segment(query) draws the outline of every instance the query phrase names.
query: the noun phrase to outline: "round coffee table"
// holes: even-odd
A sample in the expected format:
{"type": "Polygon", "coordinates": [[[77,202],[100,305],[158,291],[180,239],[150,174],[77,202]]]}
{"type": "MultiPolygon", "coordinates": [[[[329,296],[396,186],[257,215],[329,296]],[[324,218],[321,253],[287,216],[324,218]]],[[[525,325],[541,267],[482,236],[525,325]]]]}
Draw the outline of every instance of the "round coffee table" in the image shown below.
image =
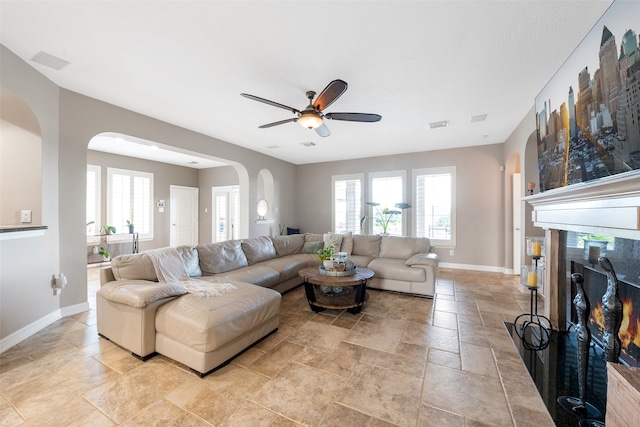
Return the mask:
{"type": "Polygon", "coordinates": [[[333,276],[321,274],[318,267],[305,267],[299,271],[299,275],[304,279],[305,290],[308,302],[312,310],[317,313],[326,309],[345,309],[352,314],[356,314],[360,312],[368,297],[366,290],[366,284],[369,279],[374,276],[373,270],[366,268],[357,268],[354,274],[347,276],[333,276]],[[324,294],[316,286],[337,287],[343,288],[345,292],[324,294]]]}

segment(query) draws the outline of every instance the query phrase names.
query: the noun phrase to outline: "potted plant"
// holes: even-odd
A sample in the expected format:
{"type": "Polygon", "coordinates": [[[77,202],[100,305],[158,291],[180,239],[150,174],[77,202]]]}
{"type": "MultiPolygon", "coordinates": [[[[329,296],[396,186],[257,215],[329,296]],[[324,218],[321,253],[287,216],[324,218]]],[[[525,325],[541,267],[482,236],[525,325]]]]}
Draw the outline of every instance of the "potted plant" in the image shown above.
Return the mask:
{"type": "MultiPolygon", "coordinates": [[[[385,236],[389,235],[388,230],[389,226],[397,223],[399,219],[398,216],[402,212],[398,210],[391,210],[386,207],[382,209],[379,208],[380,204],[376,202],[367,202],[368,205],[372,206],[375,210],[375,219],[376,225],[382,229],[381,235],[385,236]]],[[[404,209],[411,207],[409,204],[403,203],[396,203],[395,207],[403,210],[404,209]]],[[[364,223],[368,217],[364,217],[361,220],[361,228],[364,223]]]]}
{"type": "Polygon", "coordinates": [[[111,258],[111,253],[107,251],[108,250],[101,246],[98,253],[104,257],[102,258],[106,261],[109,261],[111,258]]]}
{"type": "Polygon", "coordinates": [[[100,230],[102,234],[115,234],[116,232],[116,228],[113,226],[105,225],[100,230]]]}
{"type": "Polygon", "coordinates": [[[326,247],[318,251],[317,254],[318,257],[322,262],[326,270],[333,269],[333,261],[331,260],[334,254],[334,246],[329,243],[326,247]]]}
{"type": "Polygon", "coordinates": [[[134,233],[134,224],[129,220],[127,220],[126,223],[128,227],[130,235],[134,233]]]}

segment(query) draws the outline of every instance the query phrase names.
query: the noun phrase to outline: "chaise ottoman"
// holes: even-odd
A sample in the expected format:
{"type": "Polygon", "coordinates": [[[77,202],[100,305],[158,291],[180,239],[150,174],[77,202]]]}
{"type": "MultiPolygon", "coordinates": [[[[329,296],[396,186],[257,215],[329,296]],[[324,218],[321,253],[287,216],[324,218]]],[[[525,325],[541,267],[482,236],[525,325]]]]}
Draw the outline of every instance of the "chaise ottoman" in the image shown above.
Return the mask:
{"type": "Polygon", "coordinates": [[[228,291],[219,296],[203,297],[197,294],[186,294],[158,308],[155,321],[156,335],[156,351],[191,368],[202,377],[223,365],[236,355],[262,338],[277,330],[279,323],[279,314],[281,299],[280,293],[271,289],[236,281],[230,282],[236,289],[228,291]]]}

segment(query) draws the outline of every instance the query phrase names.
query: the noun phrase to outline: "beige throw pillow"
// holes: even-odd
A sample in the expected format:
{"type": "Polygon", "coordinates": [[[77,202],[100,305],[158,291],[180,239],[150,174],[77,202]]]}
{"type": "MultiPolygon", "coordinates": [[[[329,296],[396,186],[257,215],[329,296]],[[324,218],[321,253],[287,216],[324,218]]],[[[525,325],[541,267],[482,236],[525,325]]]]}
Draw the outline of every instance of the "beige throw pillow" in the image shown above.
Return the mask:
{"type": "Polygon", "coordinates": [[[330,243],[334,248],[334,253],[341,251],[341,246],[343,237],[342,235],[329,232],[330,233],[324,233],[323,237],[324,247],[325,249],[330,243]]]}

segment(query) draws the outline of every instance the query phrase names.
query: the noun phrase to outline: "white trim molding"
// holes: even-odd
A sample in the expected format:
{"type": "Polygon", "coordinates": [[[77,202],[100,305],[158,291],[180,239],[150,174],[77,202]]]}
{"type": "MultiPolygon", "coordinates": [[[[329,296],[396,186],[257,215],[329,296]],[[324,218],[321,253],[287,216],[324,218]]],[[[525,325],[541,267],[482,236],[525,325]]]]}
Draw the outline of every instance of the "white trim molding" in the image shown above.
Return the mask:
{"type": "Polygon", "coordinates": [[[636,240],[640,240],[640,171],[633,171],[600,179],[595,181],[587,182],[551,190],[523,198],[533,206],[532,219],[534,225],[546,229],[554,229],[570,231],[577,231],[636,240]]]}
{"type": "Polygon", "coordinates": [[[0,354],[16,345],[60,319],[90,310],[90,306],[88,302],[82,303],[56,310],[0,340],[0,354]]]}

